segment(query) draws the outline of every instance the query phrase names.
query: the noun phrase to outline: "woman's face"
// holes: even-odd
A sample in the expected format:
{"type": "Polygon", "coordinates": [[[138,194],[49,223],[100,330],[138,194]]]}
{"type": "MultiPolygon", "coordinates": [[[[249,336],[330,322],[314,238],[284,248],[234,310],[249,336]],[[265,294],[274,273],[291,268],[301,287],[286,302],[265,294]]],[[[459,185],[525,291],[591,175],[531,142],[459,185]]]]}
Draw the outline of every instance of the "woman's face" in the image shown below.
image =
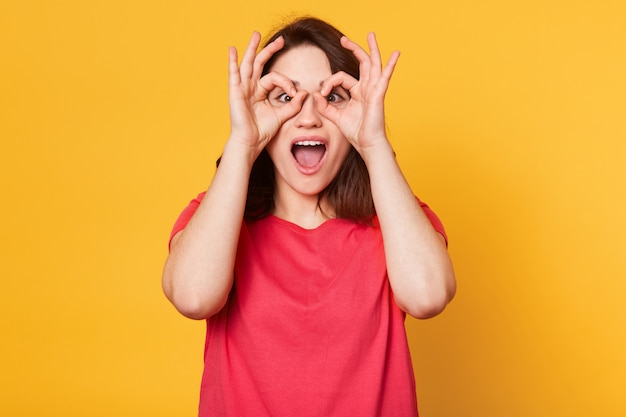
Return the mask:
{"type": "MultiPolygon", "coordinates": [[[[276,135],[266,147],[275,167],[277,199],[316,196],[328,186],[338,173],[350,150],[351,146],[335,124],[321,115],[318,111],[312,93],[320,90],[322,82],[332,75],[328,59],[322,50],[313,45],[301,45],[286,52],[277,59],[270,71],[282,74],[293,82],[297,91],[303,91],[308,93],[299,112],[283,124],[276,135]]],[[[330,94],[328,98],[332,105],[341,107],[346,105],[349,99],[348,93],[340,89],[330,94]]],[[[276,88],[268,94],[271,104],[279,106],[290,98],[282,89],[276,88]]]]}

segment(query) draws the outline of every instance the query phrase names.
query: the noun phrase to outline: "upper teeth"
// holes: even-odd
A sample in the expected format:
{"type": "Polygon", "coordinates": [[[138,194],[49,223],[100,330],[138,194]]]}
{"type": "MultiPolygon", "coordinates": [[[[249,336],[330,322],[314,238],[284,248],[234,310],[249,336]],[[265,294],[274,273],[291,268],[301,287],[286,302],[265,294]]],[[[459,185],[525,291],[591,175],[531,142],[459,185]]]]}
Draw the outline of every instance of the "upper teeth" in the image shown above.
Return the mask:
{"type": "Polygon", "coordinates": [[[307,140],[305,141],[300,141],[295,143],[295,145],[302,146],[319,146],[324,144],[320,141],[311,141],[307,140]]]}

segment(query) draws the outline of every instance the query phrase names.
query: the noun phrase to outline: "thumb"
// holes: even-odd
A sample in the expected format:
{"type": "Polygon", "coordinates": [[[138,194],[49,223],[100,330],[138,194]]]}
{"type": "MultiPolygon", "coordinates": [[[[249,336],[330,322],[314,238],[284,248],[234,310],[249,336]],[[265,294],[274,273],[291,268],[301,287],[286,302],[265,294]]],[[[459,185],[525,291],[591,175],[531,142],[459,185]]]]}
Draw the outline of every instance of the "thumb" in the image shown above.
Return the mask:
{"type": "Polygon", "coordinates": [[[275,108],[276,113],[279,119],[281,124],[287,120],[294,116],[301,110],[304,100],[308,94],[303,91],[298,91],[288,104],[275,108]]]}
{"type": "Polygon", "coordinates": [[[313,97],[316,106],[321,115],[335,124],[338,125],[339,120],[341,115],[339,110],[335,107],[330,105],[325,97],[319,92],[314,92],[313,97]]]}

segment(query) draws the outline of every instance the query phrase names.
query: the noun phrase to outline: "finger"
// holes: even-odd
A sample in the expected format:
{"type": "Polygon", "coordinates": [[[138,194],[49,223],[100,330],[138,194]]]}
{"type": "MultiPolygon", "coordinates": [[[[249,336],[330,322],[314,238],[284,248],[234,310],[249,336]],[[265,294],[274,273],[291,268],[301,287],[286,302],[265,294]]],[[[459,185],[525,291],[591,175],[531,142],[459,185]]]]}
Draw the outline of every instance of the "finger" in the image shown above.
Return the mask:
{"type": "Polygon", "coordinates": [[[318,92],[314,92],[313,97],[317,109],[322,116],[329,120],[336,125],[338,125],[340,114],[337,108],[330,105],[329,104],[325,96],[318,92]]]}
{"type": "Polygon", "coordinates": [[[380,75],[377,79],[373,90],[370,99],[374,100],[378,97],[379,98],[384,98],[388,89],[390,82],[390,80],[400,55],[400,51],[394,51],[391,56],[387,62],[380,75]]]}
{"type": "Polygon", "coordinates": [[[275,108],[275,111],[278,117],[281,124],[294,116],[301,110],[303,103],[305,99],[308,95],[308,93],[304,91],[299,91],[301,92],[296,93],[290,102],[283,106],[275,108]]]}
{"type": "Polygon", "coordinates": [[[339,40],[344,48],[350,50],[360,62],[369,60],[369,56],[366,51],[362,48],[356,43],[344,36],[339,40]]]}
{"type": "Polygon", "coordinates": [[[252,73],[256,54],[260,41],[261,37],[259,33],[255,31],[252,35],[242,58],[240,69],[240,75],[243,80],[249,79],[252,73]]]}
{"type": "Polygon", "coordinates": [[[234,86],[239,84],[241,80],[238,65],[238,59],[237,52],[236,48],[231,46],[229,49],[229,62],[228,66],[229,76],[229,85],[234,86]]]}
{"type": "Polygon", "coordinates": [[[369,54],[373,69],[380,69],[382,66],[382,62],[380,52],[376,38],[376,37],[374,32],[370,32],[367,37],[369,50],[370,50],[370,54],[369,54]]]}
{"type": "Polygon", "coordinates": [[[284,38],[280,36],[265,47],[257,54],[254,63],[252,76],[254,80],[255,79],[260,78],[262,74],[263,68],[269,59],[278,51],[283,48],[284,44],[284,38]]]}
{"type": "Polygon", "coordinates": [[[265,99],[272,90],[279,88],[293,98],[296,94],[296,89],[292,81],[288,78],[279,73],[275,72],[271,72],[260,78],[257,84],[259,87],[257,94],[259,99],[265,99]]]}
{"type": "Polygon", "coordinates": [[[324,81],[320,90],[321,96],[325,97],[329,95],[334,88],[340,86],[346,90],[353,94],[352,88],[357,85],[359,81],[350,75],[340,70],[339,72],[332,74],[329,78],[324,81]]]}
{"type": "Polygon", "coordinates": [[[396,65],[400,56],[400,52],[398,51],[394,51],[390,57],[388,61],[383,70],[382,75],[386,80],[388,83],[394,71],[396,65]]]}
{"type": "Polygon", "coordinates": [[[340,39],[342,46],[352,52],[355,57],[359,62],[360,66],[360,76],[363,80],[369,78],[369,71],[371,66],[371,62],[370,57],[364,49],[354,42],[350,40],[345,36],[340,39]]]}

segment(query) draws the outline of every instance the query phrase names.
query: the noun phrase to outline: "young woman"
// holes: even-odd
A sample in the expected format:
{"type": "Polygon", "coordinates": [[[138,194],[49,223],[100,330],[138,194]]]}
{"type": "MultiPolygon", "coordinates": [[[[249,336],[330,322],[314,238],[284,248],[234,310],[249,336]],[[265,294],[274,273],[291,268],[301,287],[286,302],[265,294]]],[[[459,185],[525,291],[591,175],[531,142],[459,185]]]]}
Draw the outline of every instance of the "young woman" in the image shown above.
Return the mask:
{"type": "Polygon", "coordinates": [[[201,194],[183,211],[173,230],[162,282],[166,296],[183,315],[195,319],[207,319],[205,366],[201,387],[200,416],[417,416],[414,378],[404,326],[405,313],[417,318],[429,318],[441,312],[455,294],[455,278],[447,252],[445,233],[435,214],[414,196],[399,168],[385,131],[384,96],[400,53],[394,52],[384,67],[374,34],[368,34],[369,54],[330,25],[314,18],[301,18],[278,30],[257,54],[261,35],[254,33],[240,63],[235,48],[229,50],[229,92],[231,131],[209,190],[201,194]]]}

